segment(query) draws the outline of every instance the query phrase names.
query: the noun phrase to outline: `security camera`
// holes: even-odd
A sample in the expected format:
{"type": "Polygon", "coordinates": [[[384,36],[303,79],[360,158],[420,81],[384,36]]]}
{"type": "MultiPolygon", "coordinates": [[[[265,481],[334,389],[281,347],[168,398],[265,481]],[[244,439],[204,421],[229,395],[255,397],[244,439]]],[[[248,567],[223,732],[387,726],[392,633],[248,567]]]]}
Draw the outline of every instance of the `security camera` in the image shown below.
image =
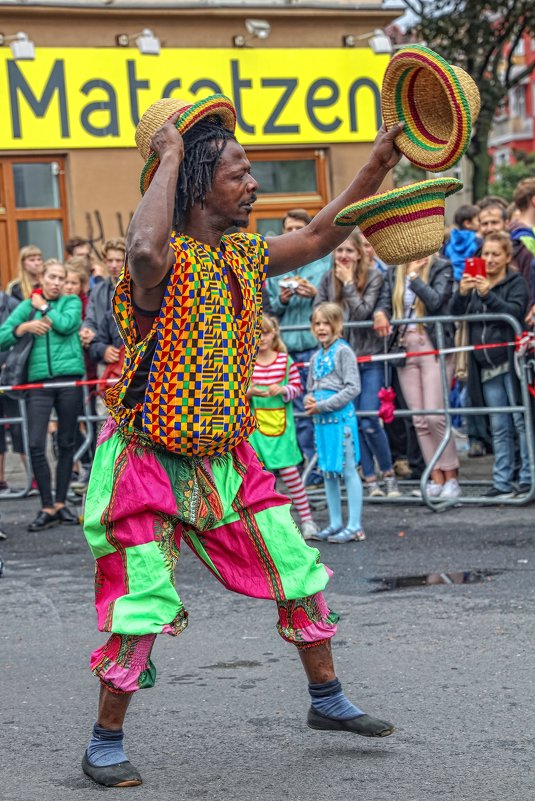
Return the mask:
{"type": "Polygon", "coordinates": [[[260,39],[267,39],[271,31],[271,27],[269,23],[265,20],[253,19],[245,19],[245,25],[246,29],[249,34],[256,37],[260,39]]]}

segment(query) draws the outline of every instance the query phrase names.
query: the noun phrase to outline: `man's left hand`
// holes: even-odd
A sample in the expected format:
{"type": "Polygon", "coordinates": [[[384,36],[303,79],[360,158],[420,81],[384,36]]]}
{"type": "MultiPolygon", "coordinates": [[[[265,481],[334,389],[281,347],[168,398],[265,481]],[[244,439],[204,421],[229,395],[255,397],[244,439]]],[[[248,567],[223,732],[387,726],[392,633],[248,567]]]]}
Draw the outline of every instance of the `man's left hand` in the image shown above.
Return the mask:
{"type": "Polygon", "coordinates": [[[387,170],[392,169],[399,161],[402,154],[396,146],[394,140],[403,131],[404,123],[398,123],[386,131],[384,124],[379,130],[375,139],[370,158],[370,163],[377,162],[379,166],[387,170]]]}

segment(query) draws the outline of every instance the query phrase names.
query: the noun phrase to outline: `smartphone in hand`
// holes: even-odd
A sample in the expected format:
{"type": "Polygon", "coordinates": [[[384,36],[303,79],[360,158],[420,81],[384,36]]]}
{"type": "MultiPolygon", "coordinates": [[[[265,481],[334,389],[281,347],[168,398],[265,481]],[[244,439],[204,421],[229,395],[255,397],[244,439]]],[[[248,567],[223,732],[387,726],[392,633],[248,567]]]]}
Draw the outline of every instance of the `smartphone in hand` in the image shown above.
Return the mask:
{"type": "Polygon", "coordinates": [[[485,259],[476,257],[475,257],[465,259],[464,273],[472,277],[483,276],[481,277],[486,277],[486,264],[485,259]]]}

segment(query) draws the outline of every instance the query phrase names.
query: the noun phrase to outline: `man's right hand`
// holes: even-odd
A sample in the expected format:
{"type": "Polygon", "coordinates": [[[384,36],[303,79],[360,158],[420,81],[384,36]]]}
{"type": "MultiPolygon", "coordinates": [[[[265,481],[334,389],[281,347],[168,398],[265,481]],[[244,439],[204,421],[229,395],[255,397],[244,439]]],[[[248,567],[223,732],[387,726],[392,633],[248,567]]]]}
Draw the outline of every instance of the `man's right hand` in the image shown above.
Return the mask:
{"type": "Polygon", "coordinates": [[[119,362],[119,357],[120,353],[119,349],[111,345],[105,349],[103,357],[103,361],[107,364],[111,364],[119,362]]]}
{"type": "Polygon", "coordinates": [[[179,163],[183,160],[184,154],[184,146],[182,137],[175,126],[177,120],[182,112],[177,111],[155,132],[151,140],[151,148],[156,154],[161,161],[165,153],[169,151],[176,153],[179,158],[179,163]]]}

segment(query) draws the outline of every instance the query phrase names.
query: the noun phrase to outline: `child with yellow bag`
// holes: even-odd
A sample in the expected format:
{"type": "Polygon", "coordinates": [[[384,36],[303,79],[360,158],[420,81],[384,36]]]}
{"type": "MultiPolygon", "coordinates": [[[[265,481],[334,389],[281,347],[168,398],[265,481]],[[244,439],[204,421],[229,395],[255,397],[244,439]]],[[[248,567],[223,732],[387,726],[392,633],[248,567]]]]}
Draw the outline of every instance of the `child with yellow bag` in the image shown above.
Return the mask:
{"type": "Polygon", "coordinates": [[[297,440],[293,411],[292,401],[304,392],[297,367],[288,354],[280,335],[279,325],[275,318],[263,315],[262,330],[257,358],[247,396],[257,422],[257,428],[249,438],[250,443],[267,469],[278,474],[285,484],[301,520],[301,531],[304,539],[310,539],[319,531],[313,519],[304,486],[297,466],[303,459],[297,440]]]}

